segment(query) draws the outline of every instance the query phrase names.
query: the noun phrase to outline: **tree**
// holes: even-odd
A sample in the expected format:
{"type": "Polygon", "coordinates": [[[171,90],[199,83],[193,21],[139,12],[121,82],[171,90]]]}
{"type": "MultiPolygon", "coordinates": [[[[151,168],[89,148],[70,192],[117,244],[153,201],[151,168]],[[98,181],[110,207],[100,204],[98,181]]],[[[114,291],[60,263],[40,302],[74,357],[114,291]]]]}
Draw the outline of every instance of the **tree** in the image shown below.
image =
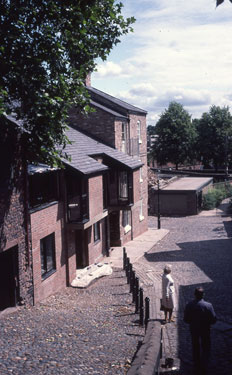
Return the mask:
{"type": "MultiPolygon", "coordinates": [[[[224,2],[224,0],[216,0],[216,6],[218,6],[224,2]]],[[[228,0],[231,2],[232,4],[232,0],[228,0]]]]}
{"type": "MultiPolygon", "coordinates": [[[[96,58],[106,59],[113,46],[119,42],[121,36],[132,30],[131,25],[135,20],[133,17],[124,19],[121,13],[122,3],[117,3],[113,0],[92,0],[88,1],[80,0],[40,0],[0,0],[0,96],[0,115],[14,112],[18,120],[23,120],[24,127],[28,132],[25,139],[28,159],[33,160],[38,159],[47,163],[52,164],[59,162],[63,154],[63,149],[68,141],[65,132],[69,109],[72,105],[76,105],[83,111],[89,111],[88,96],[84,83],[86,75],[94,70],[96,58]]],[[[3,115],[0,119],[3,122],[3,115]]]]}
{"type": "Polygon", "coordinates": [[[232,158],[232,117],[227,106],[222,108],[218,106],[212,105],[209,112],[203,113],[201,118],[198,122],[196,126],[197,130],[197,145],[198,153],[201,158],[204,165],[206,167],[213,165],[215,169],[224,166],[226,169],[232,158]]]}
{"type": "Polygon", "coordinates": [[[156,133],[156,127],[152,125],[148,125],[147,128],[147,134],[150,135],[155,135],[156,133]]]}
{"type": "Polygon", "coordinates": [[[159,164],[165,164],[170,162],[175,164],[177,170],[179,164],[183,164],[188,161],[190,161],[193,156],[193,143],[196,135],[195,132],[194,127],[191,122],[191,118],[188,112],[184,109],[182,105],[176,102],[171,102],[168,107],[161,116],[159,120],[156,125],[156,133],[158,136],[157,140],[154,146],[154,154],[159,164]]]}

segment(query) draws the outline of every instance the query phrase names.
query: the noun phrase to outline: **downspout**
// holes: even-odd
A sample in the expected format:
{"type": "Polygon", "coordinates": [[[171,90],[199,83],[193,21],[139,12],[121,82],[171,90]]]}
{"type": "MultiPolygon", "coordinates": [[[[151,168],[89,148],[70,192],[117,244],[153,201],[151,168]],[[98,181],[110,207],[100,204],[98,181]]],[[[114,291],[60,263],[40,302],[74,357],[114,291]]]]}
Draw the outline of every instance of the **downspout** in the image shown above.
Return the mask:
{"type": "Polygon", "coordinates": [[[24,218],[25,221],[26,237],[26,268],[28,272],[31,265],[31,281],[32,285],[33,293],[32,292],[33,305],[35,304],[34,291],[34,279],[33,274],[34,276],[33,267],[33,258],[30,257],[30,251],[32,254],[30,223],[30,216],[28,207],[29,205],[29,194],[28,189],[29,191],[28,179],[27,162],[24,150],[25,150],[25,146],[23,140],[22,143],[22,158],[23,174],[24,196],[24,209],[25,213],[24,218]]]}
{"type": "Polygon", "coordinates": [[[69,286],[69,276],[70,278],[69,269],[69,264],[68,259],[69,261],[68,252],[68,244],[67,225],[67,219],[68,221],[67,214],[67,205],[68,207],[67,200],[67,195],[66,182],[64,174],[64,172],[62,169],[61,174],[59,177],[59,185],[62,186],[63,204],[63,217],[62,221],[63,221],[62,225],[62,229],[64,238],[63,244],[65,253],[65,257],[66,277],[66,286],[69,286]]]}

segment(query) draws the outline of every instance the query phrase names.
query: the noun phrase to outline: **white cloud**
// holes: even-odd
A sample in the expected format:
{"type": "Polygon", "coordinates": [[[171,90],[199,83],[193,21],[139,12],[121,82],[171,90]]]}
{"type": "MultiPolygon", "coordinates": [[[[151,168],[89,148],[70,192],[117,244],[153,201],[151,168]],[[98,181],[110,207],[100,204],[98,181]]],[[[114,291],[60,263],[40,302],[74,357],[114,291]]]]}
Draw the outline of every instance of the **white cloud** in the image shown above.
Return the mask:
{"type": "Polygon", "coordinates": [[[208,110],[211,104],[232,106],[231,74],[232,68],[232,43],[231,39],[232,31],[232,5],[228,0],[216,9],[216,0],[196,0],[192,2],[184,0],[142,0],[138,2],[133,0],[124,1],[126,16],[135,15],[137,21],[134,27],[134,33],[123,38],[123,42],[116,47],[107,62],[99,65],[98,73],[93,74],[93,81],[96,87],[113,95],[119,95],[122,99],[149,111],[148,115],[153,121],[168,105],[171,100],[176,100],[180,102],[195,116],[199,117],[201,113],[208,110]]]}

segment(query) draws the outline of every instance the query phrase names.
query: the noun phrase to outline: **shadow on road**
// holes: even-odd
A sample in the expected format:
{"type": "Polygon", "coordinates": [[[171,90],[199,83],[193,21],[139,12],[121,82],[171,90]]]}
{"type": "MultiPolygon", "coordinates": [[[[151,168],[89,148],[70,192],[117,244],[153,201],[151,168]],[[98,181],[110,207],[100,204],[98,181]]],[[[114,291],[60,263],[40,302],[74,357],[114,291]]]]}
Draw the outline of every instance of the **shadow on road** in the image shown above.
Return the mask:
{"type": "MultiPolygon", "coordinates": [[[[226,375],[232,373],[231,351],[232,335],[232,331],[228,330],[229,323],[232,325],[232,295],[231,291],[232,279],[232,238],[226,238],[210,240],[177,243],[179,250],[169,250],[157,252],[152,252],[145,255],[148,262],[162,262],[172,264],[176,274],[172,276],[178,278],[179,286],[179,294],[178,309],[179,313],[178,320],[178,354],[181,361],[181,373],[190,375],[191,361],[191,347],[188,327],[183,321],[183,310],[186,303],[192,299],[195,288],[200,285],[204,287],[205,293],[205,299],[211,302],[214,307],[219,320],[228,328],[212,328],[212,350],[211,361],[209,371],[210,375],[226,375]],[[199,284],[196,280],[199,273],[199,284]],[[194,265],[188,268],[190,264],[194,265]]],[[[231,222],[224,222],[225,229],[227,233],[228,237],[232,237],[232,229],[231,222]]]]}

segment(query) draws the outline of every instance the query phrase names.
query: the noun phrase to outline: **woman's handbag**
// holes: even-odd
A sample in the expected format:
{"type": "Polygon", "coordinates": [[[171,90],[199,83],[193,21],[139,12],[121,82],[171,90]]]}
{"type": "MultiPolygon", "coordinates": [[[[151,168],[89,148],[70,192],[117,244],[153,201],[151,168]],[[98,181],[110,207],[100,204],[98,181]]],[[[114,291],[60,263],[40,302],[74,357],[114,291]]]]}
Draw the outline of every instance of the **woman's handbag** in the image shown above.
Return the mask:
{"type": "Polygon", "coordinates": [[[165,309],[162,302],[162,297],[160,300],[160,311],[164,311],[165,309]]]}

